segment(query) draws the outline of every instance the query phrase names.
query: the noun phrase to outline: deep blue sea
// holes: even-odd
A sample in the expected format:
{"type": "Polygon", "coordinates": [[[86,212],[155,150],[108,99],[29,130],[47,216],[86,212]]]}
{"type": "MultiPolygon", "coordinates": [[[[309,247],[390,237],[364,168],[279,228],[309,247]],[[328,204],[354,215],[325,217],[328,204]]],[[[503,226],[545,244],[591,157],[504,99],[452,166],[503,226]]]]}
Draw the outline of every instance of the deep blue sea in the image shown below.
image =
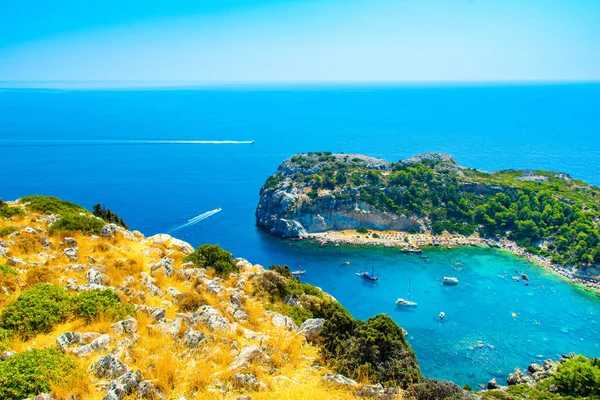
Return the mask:
{"type": "Polygon", "coordinates": [[[196,245],[216,242],[239,256],[264,265],[278,263],[308,269],[305,280],[333,293],[356,317],[364,319],[384,311],[405,328],[425,374],[475,386],[495,377],[502,379],[515,367],[572,351],[600,357],[600,300],[506,253],[477,249],[429,250],[424,258],[388,249],[324,247],[272,238],[255,228],[254,212],[261,185],[283,159],[298,152],[315,151],[361,153],[396,161],[422,152],[441,151],[453,155],[460,164],[485,170],[524,168],[558,170],[600,186],[600,85],[574,85],[360,87],[249,87],[177,90],[0,90],[0,197],[8,200],[35,193],[59,196],[89,207],[100,202],[118,212],[131,227],[149,235],[166,231],[203,212],[221,207],[223,211],[175,235],[196,245]],[[256,140],[254,145],[144,144],[130,141],[175,139],[208,140],[256,140]],[[394,299],[406,295],[409,278],[411,282],[411,298],[420,304],[414,311],[396,310],[394,299]],[[373,266],[381,279],[377,285],[364,283],[353,272],[373,266]],[[458,287],[441,287],[444,274],[460,278],[458,287]],[[511,279],[524,271],[533,279],[528,287],[511,279]],[[447,318],[441,323],[437,317],[444,310],[447,318]]]}

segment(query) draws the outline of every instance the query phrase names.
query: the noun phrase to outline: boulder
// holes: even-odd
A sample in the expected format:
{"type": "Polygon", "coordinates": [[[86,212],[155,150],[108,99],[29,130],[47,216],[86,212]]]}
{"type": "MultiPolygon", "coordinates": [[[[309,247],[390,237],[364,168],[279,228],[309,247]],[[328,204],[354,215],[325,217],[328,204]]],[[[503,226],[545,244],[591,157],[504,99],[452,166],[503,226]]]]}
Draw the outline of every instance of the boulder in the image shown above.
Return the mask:
{"type": "Polygon", "coordinates": [[[535,363],[528,365],[528,372],[531,374],[538,372],[544,371],[544,368],[540,365],[535,363]]]}
{"type": "Polygon", "coordinates": [[[190,244],[186,242],[176,238],[172,238],[169,244],[169,247],[173,248],[187,255],[193,252],[195,250],[194,249],[190,244]]]}
{"type": "Polygon", "coordinates": [[[74,238],[70,237],[65,237],[60,243],[61,246],[64,247],[77,247],[78,245],[77,241],[74,238]]]}
{"type": "Polygon", "coordinates": [[[507,381],[508,385],[513,385],[530,382],[531,381],[531,377],[524,375],[518,368],[512,373],[508,375],[507,381]]]}
{"type": "Polygon", "coordinates": [[[7,247],[1,246],[0,247],[0,257],[4,257],[8,255],[9,249],[7,247]]]}
{"type": "Polygon", "coordinates": [[[26,264],[24,260],[22,258],[16,257],[11,257],[6,260],[6,264],[10,266],[15,267],[20,266],[26,264]]]}
{"type": "Polygon", "coordinates": [[[15,351],[5,351],[0,353],[0,361],[5,361],[9,359],[13,356],[17,354],[15,351]]]}
{"type": "Polygon", "coordinates": [[[133,305],[137,308],[136,309],[145,313],[150,316],[157,321],[159,321],[164,318],[166,314],[166,310],[162,308],[150,306],[142,305],[133,305]]]}
{"type": "Polygon", "coordinates": [[[340,374],[327,374],[322,377],[322,382],[333,386],[349,388],[354,388],[358,386],[357,382],[344,376],[340,374]]]}
{"type": "Polygon", "coordinates": [[[182,323],[182,319],[178,318],[172,319],[162,318],[155,324],[148,325],[148,328],[153,331],[157,331],[163,335],[169,335],[175,337],[177,337],[181,329],[182,323]]]}
{"type": "Polygon", "coordinates": [[[95,268],[93,267],[87,271],[86,276],[86,280],[88,284],[104,285],[104,277],[102,273],[95,268]]]}
{"type": "Polygon", "coordinates": [[[111,331],[117,334],[132,334],[137,332],[138,326],[137,320],[133,318],[129,318],[124,320],[119,321],[111,325],[111,331]]]}
{"type": "Polygon", "coordinates": [[[100,378],[104,378],[115,379],[121,376],[126,373],[129,369],[118,357],[112,354],[107,355],[102,357],[95,362],[90,368],[96,377],[100,378]]]}
{"type": "Polygon", "coordinates": [[[265,315],[269,316],[274,326],[278,328],[283,328],[291,330],[295,330],[298,329],[296,325],[290,317],[271,311],[266,311],[265,315]]]}
{"type": "Polygon", "coordinates": [[[196,347],[206,340],[206,336],[203,332],[197,331],[191,328],[187,328],[189,329],[184,333],[183,340],[183,342],[186,346],[191,347],[196,347]]]}
{"type": "Polygon", "coordinates": [[[304,322],[298,330],[298,333],[302,334],[306,337],[307,341],[314,343],[319,343],[321,340],[320,334],[323,328],[324,322],[325,324],[325,319],[319,318],[312,318],[304,321],[304,322]]]}
{"type": "Polygon", "coordinates": [[[174,260],[168,257],[163,257],[157,264],[151,265],[151,274],[154,275],[160,272],[162,272],[168,277],[172,277],[174,274],[175,269],[172,265],[173,261],[174,260]]]}
{"type": "Polygon", "coordinates": [[[141,380],[141,375],[140,371],[132,372],[134,371],[129,370],[116,379],[110,382],[107,393],[102,400],[121,400],[126,396],[134,392],[137,388],[141,380]]]}
{"type": "Polygon", "coordinates": [[[213,294],[218,296],[224,293],[224,290],[219,283],[214,280],[206,279],[204,279],[203,282],[206,288],[206,291],[213,294]]]}
{"type": "Polygon", "coordinates": [[[249,374],[239,373],[232,376],[231,381],[233,386],[238,389],[243,389],[253,391],[264,390],[266,389],[266,385],[258,380],[254,374],[249,374]]]}
{"type": "Polygon", "coordinates": [[[75,344],[84,345],[91,344],[89,343],[102,335],[97,332],[67,332],[60,335],[56,340],[57,345],[61,351],[66,352],[69,347],[75,344]]]}
{"type": "Polygon", "coordinates": [[[107,349],[111,340],[111,338],[108,334],[104,334],[91,341],[89,344],[73,349],[71,352],[79,357],[84,357],[98,351],[107,349]]]}
{"type": "Polygon", "coordinates": [[[500,387],[497,382],[495,378],[492,378],[487,384],[487,389],[490,390],[499,389],[500,387]]]}
{"type": "Polygon", "coordinates": [[[215,308],[211,306],[207,305],[202,305],[199,309],[197,313],[198,320],[213,331],[217,331],[224,332],[230,329],[230,325],[229,320],[222,316],[220,312],[215,308]]]}
{"type": "Polygon", "coordinates": [[[78,251],[79,251],[77,247],[68,247],[70,248],[65,248],[63,251],[64,253],[67,257],[68,258],[73,261],[77,261],[78,259],[78,251]]]}
{"type": "Polygon", "coordinates": [[[27,226],[24,230],[26,233],[31,234],[36,234],[38,233],[37,230],[29,226],[27,226]]]}
{"type": "Polygon", "coordinates": [[[265,364],[270,362],[270,358],[267,352],[265,347],[261,346],[245,346],[241,351],[229,368],[231,370],[244,367],[251,363],[256,362],[265,364]]]}
{"type": "Polygon", "coordinates": [[[359,396],[364,397],[377,397],[382,394],[384,393],[384,389],[382,385],[379,382],[378,384],[370,385],[366,385],[359,389],[356,394],[359,396]]]}
{"type": "Polygon", "coordinates": [[[154,400],[164,400],[165,396],[160,389],[156,388],[152,381],[148,380],[144,380],[139,383],[137,390],[137,399],[154,400]]]}
{"type": "Polygon", "coordinates": [[[102,227],[100,233],[101,236],[108,237],[113,237],[115,236],[117,232],[117,228],[118,228],[116,224],[110,223],[112,224],[107,224],[102,227]]]}

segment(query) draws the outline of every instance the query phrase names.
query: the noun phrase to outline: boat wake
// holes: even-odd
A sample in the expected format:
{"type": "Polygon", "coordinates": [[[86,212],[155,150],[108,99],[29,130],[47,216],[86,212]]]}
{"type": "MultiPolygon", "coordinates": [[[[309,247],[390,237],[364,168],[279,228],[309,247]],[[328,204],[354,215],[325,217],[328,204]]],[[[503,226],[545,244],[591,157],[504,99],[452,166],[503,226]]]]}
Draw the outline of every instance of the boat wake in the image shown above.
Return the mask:
{"type": "Polygon", "coordinates": [[[0,140],[0,145],[13,145],[17,146],[38,145],[71,146],[100,145],[128,145],[177,144],[216,145],[227,144],[231,145],[248,144],[254,144],[254,140],[245,140],[241,141],[231,140],[149,140],[69,140],[43,139],[19,140],[3,139],[5,140],[0,140]]]}
{"type": "Polygon", "coordinates": [[[194,225],[211,216],[221,211],[221,208],[217,208],[217,209],[206,212],[195,217],[191,219],[190,219],[185,223],[169,230],[168,229],[167,233],[171,233],[184,228],[194,225]]]}

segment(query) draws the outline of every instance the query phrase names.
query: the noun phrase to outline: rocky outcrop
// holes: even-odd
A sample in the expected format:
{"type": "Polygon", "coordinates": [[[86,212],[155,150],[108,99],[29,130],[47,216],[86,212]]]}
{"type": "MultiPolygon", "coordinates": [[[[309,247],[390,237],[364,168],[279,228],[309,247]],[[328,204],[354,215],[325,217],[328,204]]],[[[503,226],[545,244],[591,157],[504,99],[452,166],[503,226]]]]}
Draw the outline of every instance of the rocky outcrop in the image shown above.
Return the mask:
{"type": "MultiPolygon", "coordinates": [[[[274,235],[289,238],[303,237],[307,234],[336,230],[356,229],[360,227],[381,230],[389,229],[406,231],[412,228],[418,231],[425,230],[428,220],[415,216],[400,215],[386,210],[382,210],[356,198],[362,187],[345,187],[341,196],[337,196],[329,190],[322,190],[316,198],[307,196],[312,186],[298,178],[299,174],[306,176],[320,172],[325,165],[316,155],[301,155],[306,162],[301,162],[294,156],[284,161],[279,167],[275,176],[280,181],[275,187],[267,181],[260,192],[260,198],[255,215],[257,225],[274,235]]],[[[360,166],[374,170],[389,170],[391,165],[388,161],[362,155],[335,154],[330,156],[335,158],[338,165],[360,166]]]]}
{"type": "Polygon", "coordinates": [[[320,343],[321,340],[319,336],[323,328],[324,322],[325,324],[325,319],[319,318],[313,318],[311,319],[307,319],[301,326],[298,330],[298,333],[302,334],[306,337],[307,341],[314,343],[320,343]]]}

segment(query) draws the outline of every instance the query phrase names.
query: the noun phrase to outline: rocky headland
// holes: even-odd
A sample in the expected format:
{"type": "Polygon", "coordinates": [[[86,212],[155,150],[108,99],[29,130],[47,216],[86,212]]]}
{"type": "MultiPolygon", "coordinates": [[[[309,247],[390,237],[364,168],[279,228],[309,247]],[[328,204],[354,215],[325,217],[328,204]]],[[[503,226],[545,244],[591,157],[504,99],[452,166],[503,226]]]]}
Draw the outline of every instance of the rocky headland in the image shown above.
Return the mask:
{"type": "Polygon", "coordinates": [[[504,249],[549,269],[581,285],[599,289],[598,268],[600,261],[600,189],[572,178],[566,174],[549,171],[510,170],[488,173],[460,166],[450,155],[429,153],[394,162],[356,154],[309,153],[296,155],[283,161],[275,173],[268,178],[260,191],[260,199],[256,211],[256,224],[271,234],[285,238],[313,239],[323,245],[367,245],[397,247],[407,252],[420,250],[425,247],[483,246],[504,249]]]}

